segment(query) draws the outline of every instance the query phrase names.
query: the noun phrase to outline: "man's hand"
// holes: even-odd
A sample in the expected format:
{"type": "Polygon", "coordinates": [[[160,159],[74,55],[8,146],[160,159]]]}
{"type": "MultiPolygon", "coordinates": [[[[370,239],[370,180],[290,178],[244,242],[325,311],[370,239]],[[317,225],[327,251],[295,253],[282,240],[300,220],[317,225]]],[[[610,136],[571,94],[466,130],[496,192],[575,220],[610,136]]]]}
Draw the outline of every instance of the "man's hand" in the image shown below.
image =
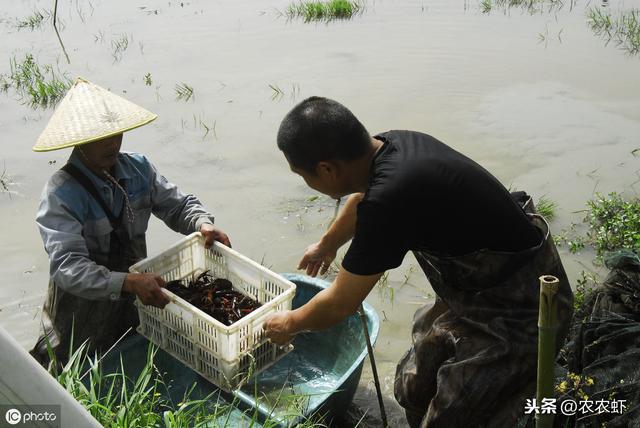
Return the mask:
{"type": "Polygon", "coordinates": [[[306,250],[304,255],[300,261],[297,268],[302,270],[306,269],[306,274],[315,277],[320,272],[321,276],[325,274],[336,256],[336,249],[329,244],[328,244],[321,241],[309,246],[306,250]]]}
{"type": "Polygon", "coordinates": [[[165,281],[160,277],[151,273],[129,273],[125,278],[122,288],[123,291],[137,295],[143,304],[150,305],[160,308],[164,308],[171,300],[162,292],[161,287],[164,287],[165,281]]]}
{"type": "Polygon", "coordinates": [[[214,242],[217,241],[230,248],[231,248],[231,243],[226,233],[212,225],[208,223],[203,223],[200,227],[199,232],[204,236],[205,240],[205,247],[208,248],[212,246],[214,242]]]}
{"type": "Polygon", "coordinates": [[[341,322],[356,312],[368,294],[382,275],[382,272],[371,275],[354,275],[342,268],[331,286],[319,292],[304,305],[292,311],[279,312],[266,319],[263,328],[267,335],[274,343],[285,344],[292,340],[293,336],[303,331],[316,331],[329,328],[341,322]]]}
{"type": "Polygon", "coordinates": [[[274,343],[282,346],[290,343],[293,339],[294,335],[290,328],[290,324],[289,320],[291,311],[285,311],[276,313],[268,318],[263,325],[263,329],[268,338],[274,343]]]}

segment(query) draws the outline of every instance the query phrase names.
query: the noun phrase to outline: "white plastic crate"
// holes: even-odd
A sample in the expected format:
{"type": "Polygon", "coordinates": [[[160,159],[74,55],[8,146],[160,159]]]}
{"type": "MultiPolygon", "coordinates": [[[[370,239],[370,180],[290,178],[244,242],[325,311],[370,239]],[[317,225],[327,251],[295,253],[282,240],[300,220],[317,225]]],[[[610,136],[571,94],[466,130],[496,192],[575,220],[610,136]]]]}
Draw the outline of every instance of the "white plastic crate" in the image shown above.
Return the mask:
{"type": "Polygon", "coordinates": [[[216,242],[211,249],[205,249],[203,236],[197,232],[186,237],[159,255],[142,260],[131,267],[130,271],[136,273],[151,272],[160,276],[166,281],[189,279],[207,270],[216,278],[224,278],[231,281],[235,289],[259,302],[263,305],[230,326],[225,325],[169,291],[162,290],[172,301],[163,309],[143,305],[138,299],[136,303],[140,319],[138,332],[219,387],[227,391],[236,388],[245,380],[249,371],[255,374],[265,369],[294,348],[280,347],[268,341],[262,329],[265,318],[278,311],[291,309],[292,301],[295,294],[295,284],[231,249],[216,242]]]}

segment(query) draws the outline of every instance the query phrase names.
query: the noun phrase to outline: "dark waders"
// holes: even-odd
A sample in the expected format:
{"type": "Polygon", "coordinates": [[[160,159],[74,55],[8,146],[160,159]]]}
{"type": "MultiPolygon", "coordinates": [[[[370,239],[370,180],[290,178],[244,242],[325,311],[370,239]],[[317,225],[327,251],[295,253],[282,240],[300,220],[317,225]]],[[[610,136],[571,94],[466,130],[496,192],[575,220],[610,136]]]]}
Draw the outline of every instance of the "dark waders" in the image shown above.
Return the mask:
{"type": "MultiPolygon", "coordinates": [[[[139,323],[137,311],[133,303],[136,296],[123,292],[119,298],[114,300],[90,300],[67,293],[50,280],[48,292],[42,311],[42,321],[44,333],[38,340],[31,353],[42,365],[47,366],[50,361],[47,350],[47,340],[51,345],[59,363],[65,363],[69,356],[69,346],[73,343],[74,350],[88,339],[88,350],[91,355],[96,351],[103,352],[107,350],[131,327],[136,327],[139,323]]],[[[106,214],[112,227],[108,254],[103,254],[95,258],[106,260],[101,264],[111,271],[127,272],[130,266],[146,256],[146,246],[143,240],[132,240],[126,224],[123,220],[125,209],[123,205],[119,217],[115,217],[96,189],[85,175],[71,164],[67,164],[62,168],[81,184],[85,189],[100,205],[106,214]]]]}
{"type": "Polygon", "coordinates": [[[516,419],[524,414],[524,398],[535,398],[538,305],[539,297],[538,277],[544,274],[555,275],[560,281],[558,296],[558,349],[567,333],[572,312],[573,298],[569,283],[546,224],[540,216],[531,215],[531,220],[541,231],[544,238],[538,246],[519,252],[500,252],[484,250],[458,257],[444,257],[416,250],[415,255],[438,297],[433,306],[420,308],[415,314],[412,334],[413,346],[403,357],[397,367],[394,390],[397,400],[405,408],[410,426],[424,428],[491,427],[508,428],[514,426],[516,419]]]}

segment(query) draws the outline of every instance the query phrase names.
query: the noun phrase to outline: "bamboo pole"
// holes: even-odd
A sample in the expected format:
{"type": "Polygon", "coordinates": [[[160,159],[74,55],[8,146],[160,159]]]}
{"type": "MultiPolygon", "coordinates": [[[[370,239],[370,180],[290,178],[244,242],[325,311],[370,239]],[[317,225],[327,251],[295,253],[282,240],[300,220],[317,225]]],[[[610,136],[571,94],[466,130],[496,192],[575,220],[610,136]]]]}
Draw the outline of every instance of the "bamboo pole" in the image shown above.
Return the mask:
{"type": "MultiPolygon", "coordinates": [[[[559,286],[559,281],[555,276],[545,275],[539,278],[540,284],[540,294],[538,328],[538,349],[536,406],[540,407],[543,403],[543,399],[554,399],[554,366],[556,351],[556,337],[558,328],[557,313],[557,294],[559,286]]],[[[553,412],[542,413],[541,411],[535,415],[536,424],[536,428],[550,428],[553,426],[554,414],[553,412]]]]}
{"type": "Polygon", "coordinates": [[[379,405],[380,409],[383,428],[387,428],[388,426],[387,418],[383,400],[379,378],[372,345],[368,329],[366,317],[363,304],[358,310],[362,324],[371,365],[379,405]]]}

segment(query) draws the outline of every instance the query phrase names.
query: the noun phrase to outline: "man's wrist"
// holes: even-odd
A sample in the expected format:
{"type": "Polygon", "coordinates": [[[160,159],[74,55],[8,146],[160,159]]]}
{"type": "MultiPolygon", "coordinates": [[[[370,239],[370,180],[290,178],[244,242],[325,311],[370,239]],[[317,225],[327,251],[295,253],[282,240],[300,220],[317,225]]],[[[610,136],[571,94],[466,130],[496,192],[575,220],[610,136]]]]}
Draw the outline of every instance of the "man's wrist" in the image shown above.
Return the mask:
{"type": "Polygon", "coordinates": [[[206,224],[213,226],[214,224],[214,217],[212,216],[203,216],[199,218],[198,218],[195,225],[196,227],[196,231],[201,231],[202,226],[206,224]]]}
{"type": "Polygon", "coordinates": [[[122,287],[122,291],[130,293],[134,293],[135,291],[135,278],[137,274],[132,273],[128,273],[125,277],[122,287]]]}

